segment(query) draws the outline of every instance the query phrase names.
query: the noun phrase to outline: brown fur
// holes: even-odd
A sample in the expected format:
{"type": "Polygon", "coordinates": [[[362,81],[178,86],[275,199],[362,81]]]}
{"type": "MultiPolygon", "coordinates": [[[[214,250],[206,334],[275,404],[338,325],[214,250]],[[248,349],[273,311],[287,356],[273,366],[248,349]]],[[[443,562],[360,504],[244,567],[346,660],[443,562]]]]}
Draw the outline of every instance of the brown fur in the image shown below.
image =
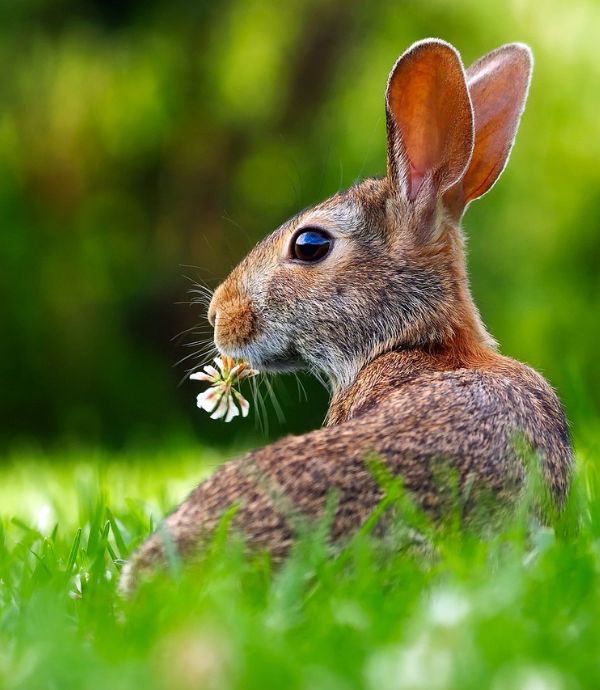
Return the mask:
{"type": "Polygon", "coordinates": [[[236,347],[243,346],[252,340],[258,333],[258,319],[250,301],[234,280],[230,280],[219,287],[215,294],[208,316],[210,322],[218,331],[222,344],[222,350],[226,350],[231,346],[236,347]],[[213,305],[220,304],[219,310],[213,305]]]}
{"type": "MultiPolygon", "coordinates": [[[[332,527],[333,539],[349,535],[364,522],[383,493],[364,462],[375,453],[428,511],[439,512],[443,491],[436,480],[436,466],[441,460],[453,469],[463,490],[471,486],[509,502],[518,497],[525,470],[514,437],[520,434],[541,459],[544,478],[559,504],[567,491],[572,457],[566,421],[556,394],[541,376],[524,365],[499,355],[479,316],[469,290],[459,219],[467,202],[487,191],[505,166],[529,83],[530,57],[523,45],[506,46],[477,62],[465,76],[456,50],[439,41],[418,43],[400,58],[388,81],[388,176],[381,180],[368,180],[294,217],[257,246],[216,291],[209,312],[217,346],[227,354],[244,358],[262,370],[312,369],[329,378],[333,392],[326,427],[299,437],[288,437],[221,467],[165,521],[169,533],[182,555],[196,552],[231,504],[240,506],[234,521],[252,548],[266,548],[276,557],[285,555],[296,531],[298,515],[314,519],[322,514],[329,494],[335,491],[338,501],[332,527]],[[329,257],[314,266],[292,260],[289,247],[298,228],[318,226],[327,230],[334,239],[329,257]],[[473,112],[466,84],[477,84],[473,112]],[[446,103],[457,103],[455,118],[446,103]]],[[[162,538],[155,534],[134,555],[123,574],[122,587],[129,590],[142,572],[153,568],[163,557],[162,538]]]]}

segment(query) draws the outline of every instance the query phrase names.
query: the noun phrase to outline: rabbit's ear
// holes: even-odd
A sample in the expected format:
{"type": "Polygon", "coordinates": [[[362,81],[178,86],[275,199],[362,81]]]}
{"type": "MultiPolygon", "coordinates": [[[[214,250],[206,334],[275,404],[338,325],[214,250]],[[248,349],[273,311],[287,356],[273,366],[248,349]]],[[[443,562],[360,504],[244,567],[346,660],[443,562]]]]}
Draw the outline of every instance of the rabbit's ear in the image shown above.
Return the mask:
{"type": "Polygon", "coordinates": [[[476,61],[467,71],[467,83],[473,105],[475,121],[475,145],[470,165],[462,183],[464,205],[486,193],[499,177],[507,163],[526,101],[531,75],[533,62],[531,50],[524,44],[515,43],[502,46],[476,61]]]}
{"type": "Polygon", "coordinates": [[[406,198],[429,206],[447,189],[461,179],[469,163],[473,148],[473,114],[461,59],[456,50],[450,44],[434,39],[428,39],[414,44],[400,57],[392,70],[387,84],[386,105],[388,140],[388,175],[406,198]]]}

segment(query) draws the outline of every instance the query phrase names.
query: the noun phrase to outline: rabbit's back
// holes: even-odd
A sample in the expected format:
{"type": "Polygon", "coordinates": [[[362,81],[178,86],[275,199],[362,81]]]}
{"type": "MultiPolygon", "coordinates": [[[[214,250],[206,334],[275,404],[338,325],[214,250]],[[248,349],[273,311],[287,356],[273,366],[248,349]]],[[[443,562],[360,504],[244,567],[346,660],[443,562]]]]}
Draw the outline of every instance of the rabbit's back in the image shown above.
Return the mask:
{"type": "Polygon", "coordinates": [[[377,425],[388,442],[386,447],[395,454],[403,457],[401,473],[406,476],[406,456],[412,455],[417,463],[428,463],[429,458],[448,459],[464,477],[471,473],[498,483],[498,489],[505,478],[521,475],[522,463],[513,461],[518,450],[529,449],[540,457],[545,478],[557,499],[561,501],[568,487],[572,456],[568,427],[561,404],[554,391],[541,375],[526,365],[490,352],[476,367],[447,369],[443,359],[431,357],[421,352],[385,354],[363,371],[352,388],[331,403],[330,418],[334,428],[344,420],[351,425],[362,419],[377,425]]]}
{"type": "MultiPolygon", "coordinates": [[[[301,436],[290,436],[221,467],[166,520],[168,532],[182,554],[194,550],[208,537],[227,509],[237,505],[234,523],[242,532],[251,547],[268,550],[276,557],[285,555],[297,531],[298,521],[321,517],[329,496],[335,493],[337,505],[332,525],[332,538],[347,537],[361,525],[384,495],[367,462],[369,458],[378,458],[397,477],[425,510],[438,512],[445,498],[439,470],[453,472],[460,487],[476,494],[493,495],[502,502],[511,502],[518,496],[525,472],[522,454],[523,440],[541,459],[544,477],[558,502],[563,499],[568,486],[572,458],[565,416],[553,390],[541,376],[526,366],[496,355],[491,363],[480,369],[442,369],[439,361],[420,353],[392,353],[381,357],[366,368],[357,379],[356,390],[347,390],[344,397],[333,401],[330,426],[301,436]]],[[[151,564],[162,554],[162,537],[156,534],[136,555],[138,565],[151,564]]]]}

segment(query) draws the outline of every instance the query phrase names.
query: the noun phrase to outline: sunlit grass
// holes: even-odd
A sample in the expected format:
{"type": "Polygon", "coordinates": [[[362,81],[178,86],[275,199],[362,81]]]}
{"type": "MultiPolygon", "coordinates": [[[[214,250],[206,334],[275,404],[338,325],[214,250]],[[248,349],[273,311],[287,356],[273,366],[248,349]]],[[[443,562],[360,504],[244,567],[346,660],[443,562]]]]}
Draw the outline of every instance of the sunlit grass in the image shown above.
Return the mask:
{"type": "Polygon", "coordinates": [[[332,558],[325,522],[302,536],[288,562],[276,570],[264,555],[246,556],[239,541],[227,539],[225,523],[199,564],[187,570],[175,563],[160,577],[144,586],[132,601],[120,601],[115,589],[120,563],[168,509],[221,458],[195,450],[143,458],[82,453],[65,459],[16,458],[0,471],[0,688],[333,688],[459,688],[540,689],[597,687],[600,677],[597,653],[600,642],[599,534],[600,501],[596,474],[584,463],[564,516],[543,527],[532,523],[529,509],[517,510],[501,533],[484,540],[455,520],[435,528],[398,498],[398,529],[381,543],[365,531],[332,558]],[[420,535],[418,548],[411,536],[417,527],[420,535]]]}

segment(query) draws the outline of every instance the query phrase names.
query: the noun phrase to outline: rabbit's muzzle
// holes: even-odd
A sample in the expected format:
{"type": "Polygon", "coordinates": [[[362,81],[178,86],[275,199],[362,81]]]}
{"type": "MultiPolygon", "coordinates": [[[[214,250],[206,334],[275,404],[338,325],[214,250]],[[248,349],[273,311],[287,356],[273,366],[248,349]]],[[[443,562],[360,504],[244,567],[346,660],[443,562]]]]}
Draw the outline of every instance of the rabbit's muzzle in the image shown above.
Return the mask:
{"type": "Polygon", "coordinates": [[[251,301],[237,289],[231,289],[227,284],[223,284],[216,291],[209,306],[208,319],[214,330],[214,340],[218,349],[227,354],[249,344],[256,337],[257,327],[257,319],[251,301]]]}

